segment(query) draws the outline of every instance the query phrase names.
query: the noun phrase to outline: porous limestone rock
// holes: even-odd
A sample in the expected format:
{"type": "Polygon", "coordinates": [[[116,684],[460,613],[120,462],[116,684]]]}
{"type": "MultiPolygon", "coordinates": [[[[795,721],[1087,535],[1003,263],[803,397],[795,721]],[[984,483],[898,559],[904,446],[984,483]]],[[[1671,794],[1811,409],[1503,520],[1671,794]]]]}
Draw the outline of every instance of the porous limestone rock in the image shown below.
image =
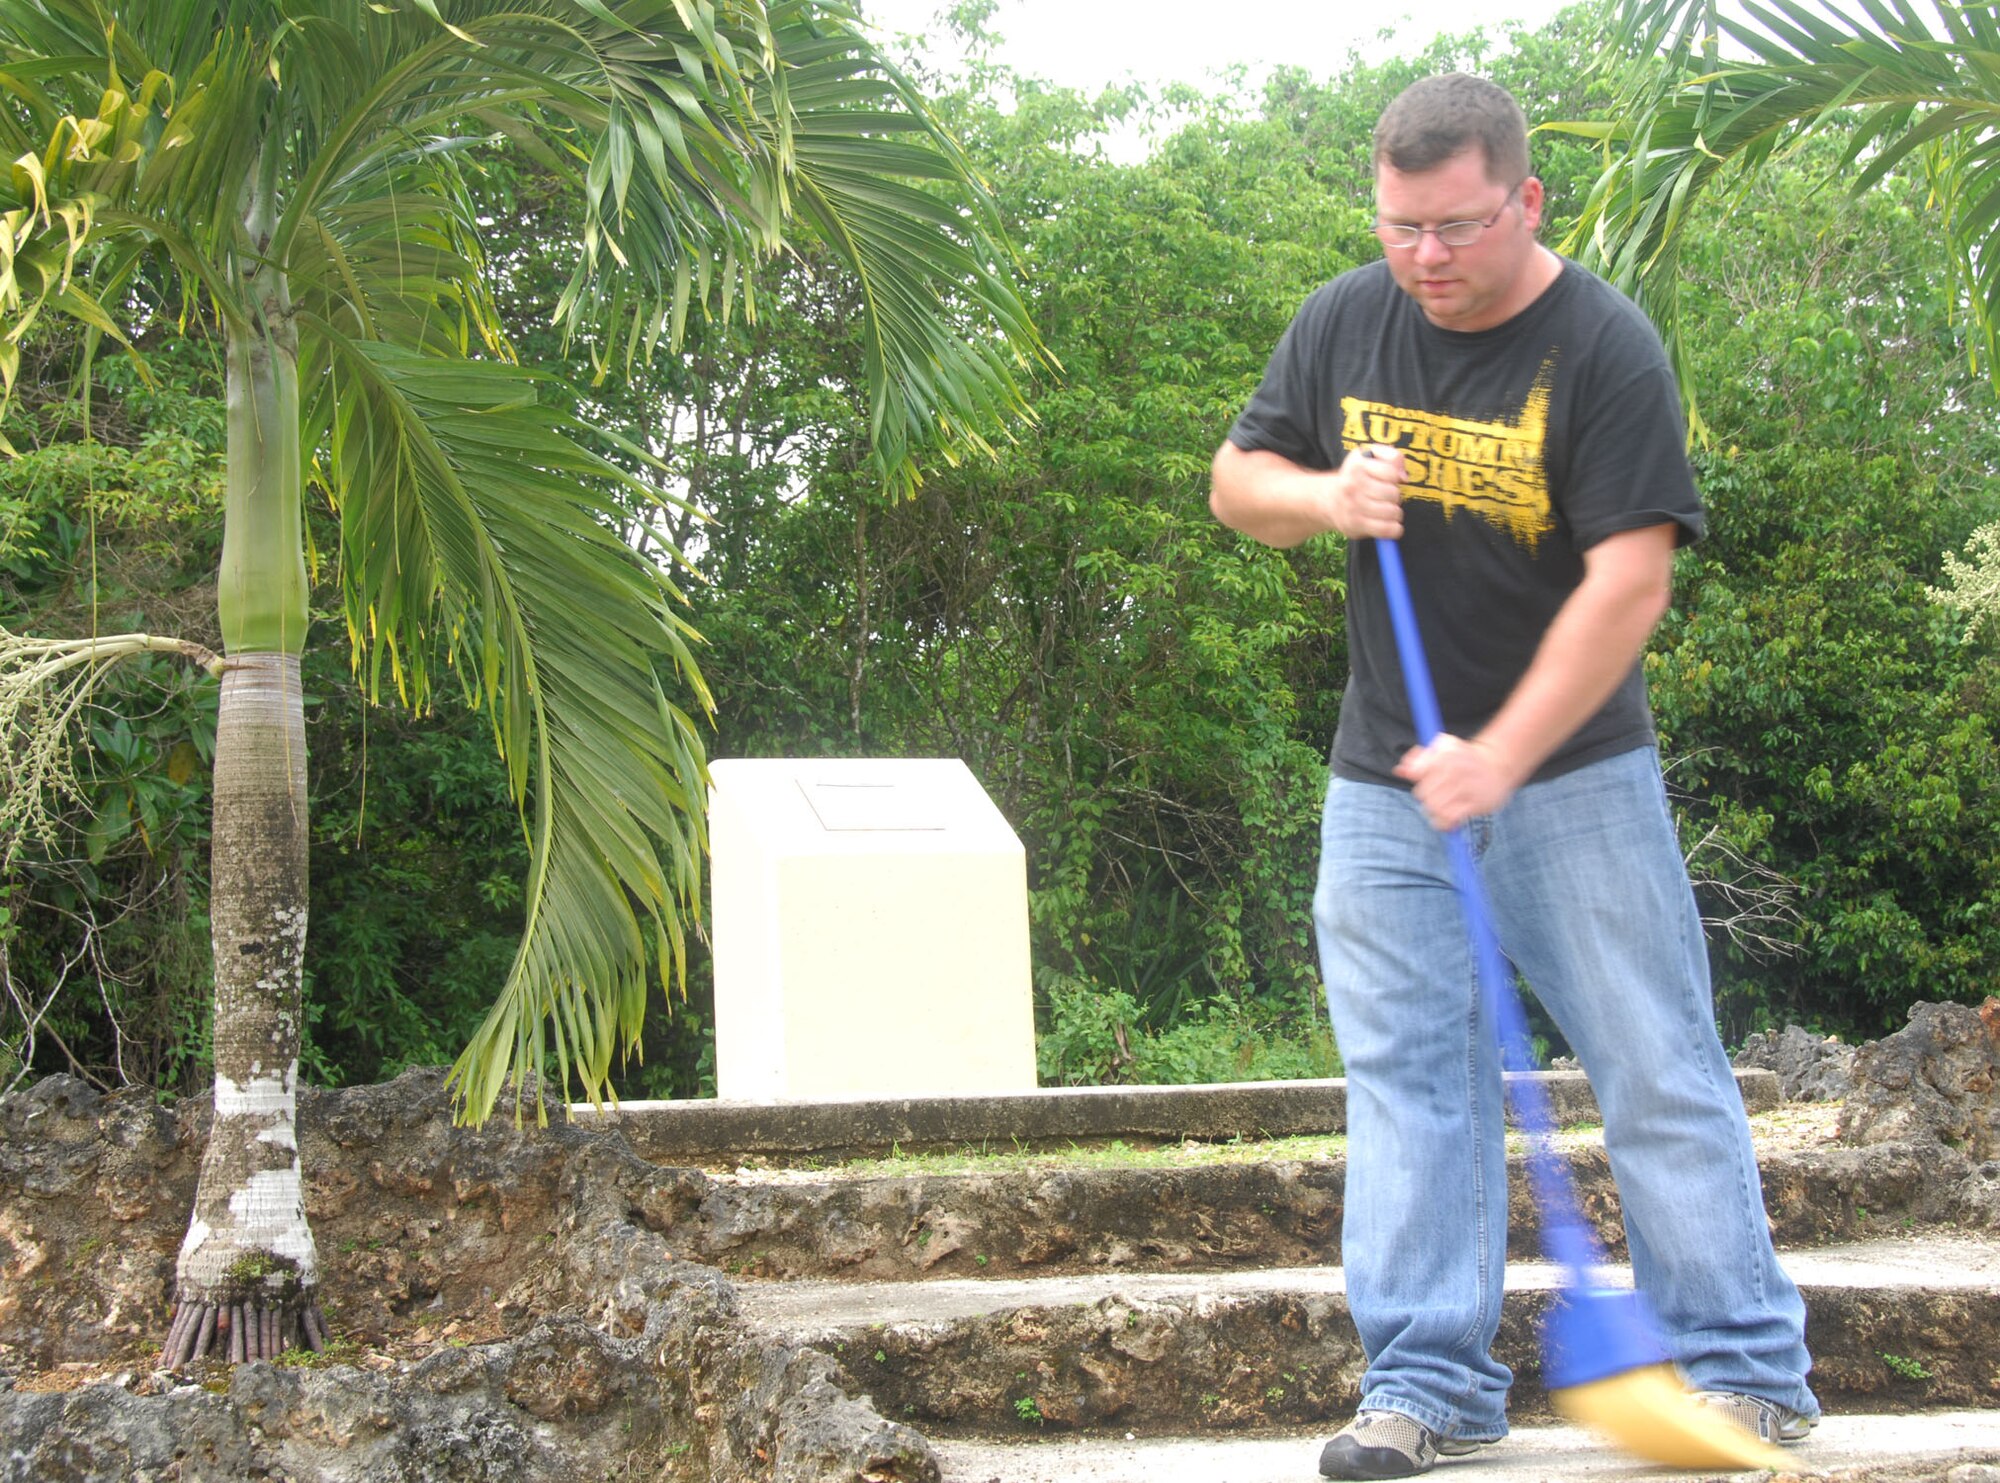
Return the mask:
{"type": "Polygon", "coordinates": [[[337,1335],[377,1349],[367,1364],[196,1366],[185,1376],[150,1373],[207,1125],[200,1102],[162,1110],[144,1093],[103,1094],[64,1076],[0,1100],[0,1375],[59,1373],[64,1363],[122,1367],[125,1374],[71,1391],[0,1386],[0,1478],[45,1483],[212,1483],[257,1478],[366,1483],[594,1483],[624,1476],[724,1483],[937,1483],[937,1462],[923,1437],[882,1417],[829,1355],[757,1332],[738,1320],[733,1285],[715,1268],[683,1261],[638,1212],[698,1208],[708,1176],[640,1161],[615,1133],[516,1126],[504,1113],[480,1130],[454,1126],[441,1071],[413,1071],[384,1086],[301,1094],[299,1120],[308,1194],[337,1335]]]}
{"type": "Polygon", "coordinates": [[[1843,1106],[1838,1135],[1848,1143],[1941,1142],[1978,1162],[2000,1157],[2000,998],[1991,998],[1980,1008],[1957,1004],[1916,1003],[1903,1030],[1857,1049],[1852,1068],[1853,1089],[1843,1106]]]}
{"type": "Polygon", "coordinates": [[[1786,1101],[1842,1102],[1852,1089],[1851,1068],[1856,1048],[1843,1044],[1836,1036],[1818,1036],[1794,1024],[1778,1032],[1757,1032],[1749,1036],[1733,1061],[1738,1068],[1756,1067],[1774,1071],[1779,1078],[1786,1101]]]}

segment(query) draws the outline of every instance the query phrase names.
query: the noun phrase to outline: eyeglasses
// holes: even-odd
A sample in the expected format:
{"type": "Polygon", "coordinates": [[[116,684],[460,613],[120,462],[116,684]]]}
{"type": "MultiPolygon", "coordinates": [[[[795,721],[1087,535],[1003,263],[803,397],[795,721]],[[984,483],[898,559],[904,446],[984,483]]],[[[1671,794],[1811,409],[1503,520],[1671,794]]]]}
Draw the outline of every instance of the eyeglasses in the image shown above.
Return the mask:
{"type": "Polygon", "coordinates": [[[1484,232],[1495,224],[1515,198],[1521,183],[1517,182],[1492,216],[1484,220],[1472,219],[1448,222],[1434,228],[1400,223],[1385,223],[1378,218],[1374,226],[1375,233],[1386,247],[1396,249],[1411,249],[1419,245],[1426,234],[1434,235],[1442,245],[1456,248],[1469,246],[1478,241],[1484,232]]]}

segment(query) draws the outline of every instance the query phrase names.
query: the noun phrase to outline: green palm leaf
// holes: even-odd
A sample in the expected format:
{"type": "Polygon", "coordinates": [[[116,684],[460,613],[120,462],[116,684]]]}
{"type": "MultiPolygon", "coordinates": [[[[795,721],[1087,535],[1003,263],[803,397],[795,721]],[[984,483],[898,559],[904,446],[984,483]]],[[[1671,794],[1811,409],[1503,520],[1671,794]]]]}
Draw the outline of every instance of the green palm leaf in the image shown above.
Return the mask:
{"type": "Polygon", "coordinates": [[[374,644],[370,687],[380,687],[383,661],[406,694],[428,691],[427,655],[445,654],[469,698],[491,714],[530,824],[529,920],[522,945],[498,1004],[453,1073],[474,1116],[490,1109],[509,1070],[541,1064],[536,1039],[547,1020],[564,1077],[574,1069],[590,1096],[605,1096],[614,1047],[635,1041],[644,1015],[646,954],[633,904],[651,924],[663,973],[684,968],[683,919],[699,907],[705,765],[698,726],[668,699],[664,678],[708,703],[673,583],[639,559],[621,533],[618,489],[645,502],[653,491],[580,443],[589,430],[540,404],[533,374],[490,362],[444,360],[311,324],[312,338],[325,349],[306,423],[326,429],[327,479],[341,516],[344,579],[351,632],[408,635],[374,644]]]}
{"type": "Polygon", "coordinates": [[[2000,221],[2000,153],[1993,136],[2000,119],[2000,23],[1990,8],[1941,0],[1934,17],[1905,0],[1864,0],[1865,21],[1827,3],[1812,8],[1793,0],[1745,0],[1743,21],[1722,14],[1716,0],[1628,0],[1616,16],[1614,44],[1660,55],[1659,66],[1639,70],[1623,101],[1624,122],[1614,126],[1575,123],[1546,126],[1604,140],[1607,162],[1566,245],[1638,298],[1659,323],[1689,386],[1678,330],[1678,251],[1688,216],[1719,182],[1744,179],[1775,152],[1836,121],[1849,132],[1841,167],[1862,190],[1914,157],[1928,173],[1963,280],[1975,334],[1993,373],[2000,377],[2000,253],[1994,250],[1995,224],[2000,221]]]}

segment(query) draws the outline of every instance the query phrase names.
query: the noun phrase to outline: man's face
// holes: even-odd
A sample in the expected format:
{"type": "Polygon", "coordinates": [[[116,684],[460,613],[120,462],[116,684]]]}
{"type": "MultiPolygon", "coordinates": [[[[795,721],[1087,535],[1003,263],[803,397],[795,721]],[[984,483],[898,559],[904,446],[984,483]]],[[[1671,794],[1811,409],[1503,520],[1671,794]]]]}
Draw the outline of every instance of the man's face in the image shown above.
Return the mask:
{"type": "Polygon", "coordinates": [[[1456,222],[1492,220],[1474,243],[1458,247],[1446,246],[1433,231],[1425,231],[1414,247],[1384,246],[1392,276],[1432,323],[1451,330],[1476,332],[1503,323],[1531,304],[1545,283],[1534,274],[1539,251],[1535,236],[1540,220],[1543,197],[1541,182],[1531,175],[1515,186],[1488,178],[1483,150],[1475,145],[1429,170],[1405,174],[1384,161],[1376,171],[1377,220],[1382,224],[1435,228],[1456,222]]]}

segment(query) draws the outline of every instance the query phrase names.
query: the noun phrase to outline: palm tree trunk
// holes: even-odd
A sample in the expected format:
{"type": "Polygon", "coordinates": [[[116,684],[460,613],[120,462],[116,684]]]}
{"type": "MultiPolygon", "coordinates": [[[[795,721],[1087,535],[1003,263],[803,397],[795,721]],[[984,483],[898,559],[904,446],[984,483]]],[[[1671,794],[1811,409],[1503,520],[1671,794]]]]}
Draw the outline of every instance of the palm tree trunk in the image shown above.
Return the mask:
{"type": "MultiPolygon", "coordinates": [[[[232,1361],[271,1357],[290,1347],[324,1348],[316,1253],[306,1214],[296,1132],[296,1100],[302,1009],[302,964],[307,925],[309,831],[300,657],[309,616],[303,554],[296,340],[283,275],[260,259],[245,276],[258,312],[252,325],[231,328],[228,350],[228,456],[224,539],[218,597],[227,658],[220,696],[214,774],[211,903],[215,987],[213,1116],[190,1225],[177,1266],[175,1310],[161,1360],[170,1369],[211,1351],[232,1361]]],[[[259,180],[245,217],[254,244],[270,214],[269,180],[259,180]]]]}
{"type": "Polygon", "coordinates": [[[307,924],[307,829],[302,696],[297,655],[257,653],[232,657],[222,682],[216,751],[211,903],[215,974],[213,1117],[190,1225],[177,1268],[177,1306],[164,1357],[170,1369],[212,1348],[233,1360],[271,1357],[288,1347],[324,1347],[324,1332],[317,1310],[317,1256],[305,1212],[295,1124],[303,951],[307,924]]]}

